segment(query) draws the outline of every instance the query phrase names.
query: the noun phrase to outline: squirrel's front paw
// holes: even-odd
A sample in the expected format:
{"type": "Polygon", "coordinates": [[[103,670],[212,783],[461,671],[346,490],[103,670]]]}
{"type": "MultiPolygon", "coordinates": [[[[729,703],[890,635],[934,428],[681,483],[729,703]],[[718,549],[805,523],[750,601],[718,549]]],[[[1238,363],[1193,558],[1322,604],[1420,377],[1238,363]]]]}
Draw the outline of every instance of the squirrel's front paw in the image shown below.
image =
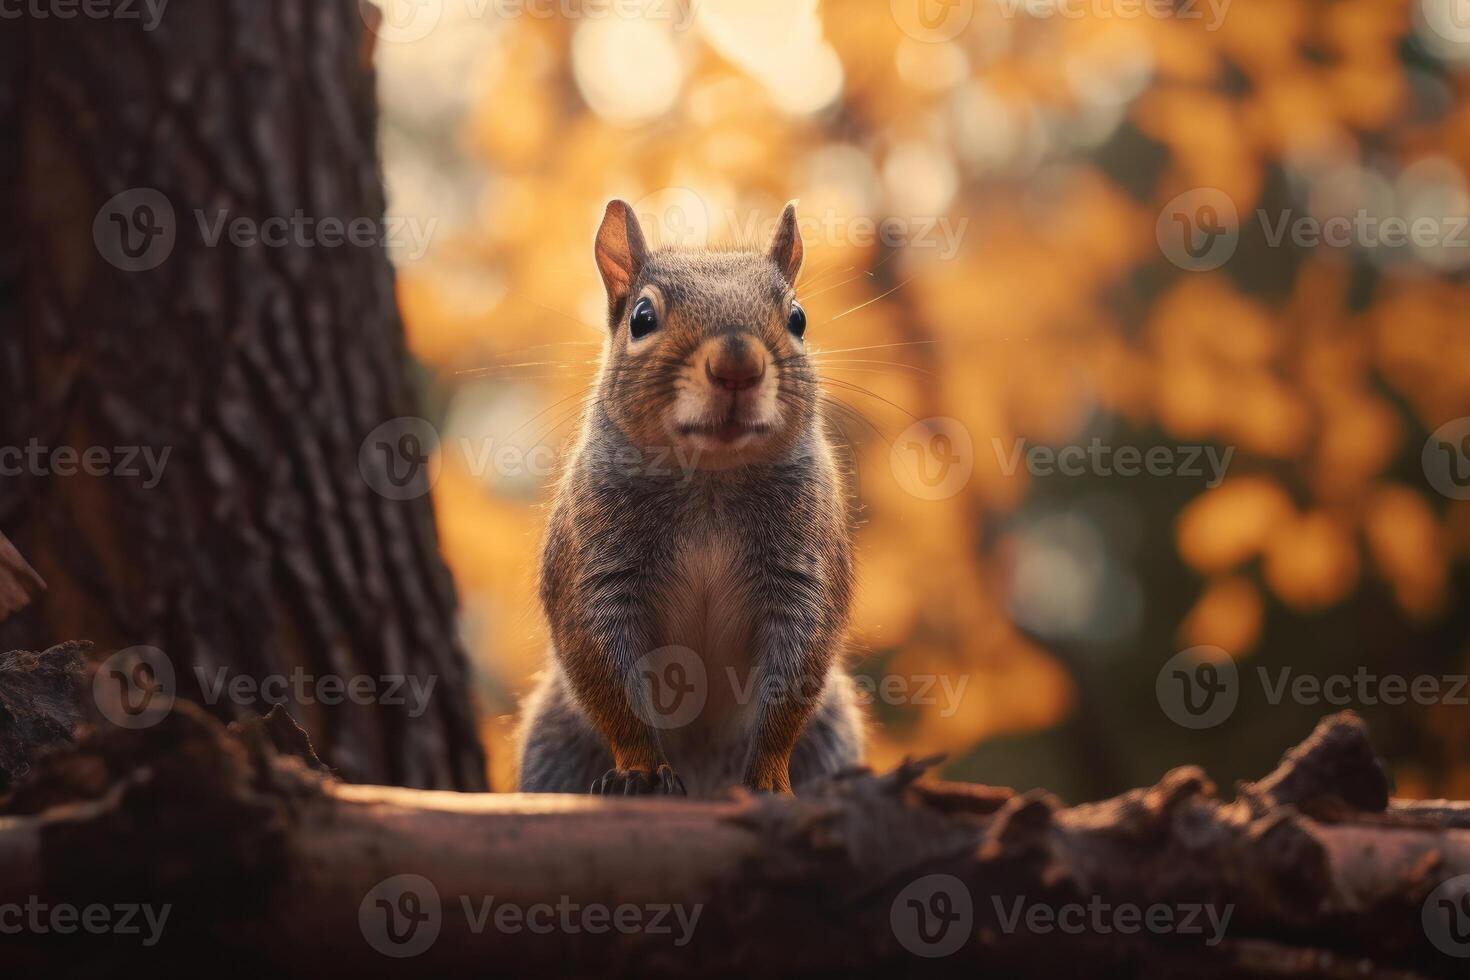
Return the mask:
{"type": "Polygon", "coordinates": [[[793,795],[790,779],[783,774],[767,773],[769,774],[749,774],[743,781],[744,788],[754,792],[782,795],[793,795]]]}
{"type": "Polygon", "coordinates": [[[683,782],[669,765],[662,765],[651,775],[645,770],[610,770],[593,783],[590,791],[593,795],[616,796],[659,795],[687,795],[683,782]]]}

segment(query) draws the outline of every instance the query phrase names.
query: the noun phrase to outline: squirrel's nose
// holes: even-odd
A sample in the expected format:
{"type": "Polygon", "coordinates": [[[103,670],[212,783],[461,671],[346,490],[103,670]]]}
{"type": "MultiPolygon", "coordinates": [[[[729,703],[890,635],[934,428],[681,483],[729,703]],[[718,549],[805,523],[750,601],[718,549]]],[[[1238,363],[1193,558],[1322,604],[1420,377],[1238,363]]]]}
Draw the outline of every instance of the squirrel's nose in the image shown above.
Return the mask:
{"type": "Polygon", "coordinates": [[[764,376],[766,366],[763,358],[747,346],[741,344],[733,350],[727,347],[705,361],[706,375],[711,384],[728,391],[736,392],[756,386],[764,376]]]}

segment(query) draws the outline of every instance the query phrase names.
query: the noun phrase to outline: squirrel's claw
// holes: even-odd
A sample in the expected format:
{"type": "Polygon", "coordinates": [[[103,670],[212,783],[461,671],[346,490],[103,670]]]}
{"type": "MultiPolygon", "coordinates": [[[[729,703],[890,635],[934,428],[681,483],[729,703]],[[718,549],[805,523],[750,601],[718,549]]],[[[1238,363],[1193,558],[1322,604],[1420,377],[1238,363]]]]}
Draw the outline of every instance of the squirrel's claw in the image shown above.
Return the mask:
{"type": "Polygon", "coordinates": [[[629,770],[611,769],[593,783],[590,791],[592,795],[613,796],[625,796],[644,795],[653,791],[648,773],[640,770],[629,770]]]}
{"type": "Polygon", "coordinates": [[[682,780],[669,765],[665,764],[659,767],[654,778],[656,792],[663,795],[687,796],[687,791],[682,780]]]}
{"type": "Polygon", "coordinates": [[[591,795],[612,796],[673,795],[687,795],[683,782],[670,766],[663,764],[652,775],[642,770],[609,770],[592,784],[590,791],[591,795]]]}

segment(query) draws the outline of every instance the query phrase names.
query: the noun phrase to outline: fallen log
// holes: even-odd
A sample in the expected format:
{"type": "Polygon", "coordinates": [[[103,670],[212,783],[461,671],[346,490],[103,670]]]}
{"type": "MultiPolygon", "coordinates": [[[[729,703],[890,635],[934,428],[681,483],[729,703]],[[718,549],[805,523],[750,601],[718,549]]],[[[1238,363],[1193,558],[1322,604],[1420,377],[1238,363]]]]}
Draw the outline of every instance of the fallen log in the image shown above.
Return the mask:
{"type": "Polygon", "coordinates": [[[28,925],[9,936],[0,955],[12,973],[130,974],[141,960],[167,968],[305,976],[410,968],[417,974],[660,976],[826,973],[1110,977],[1463,977],[1470,943],[1470,900],[1470,812],[1462,804],[1393,802],[1361,721],[1348,712],[1329,718],[1271,774],[1225,801],[1198,768],[1176,768],[1155,785],[1103,802],[1067,808],[1048,795],[926,781],[921,763],[881,776],[855,771],[798,798],[743,796],[714,802],[432,792],[343,784],[314,763],[309,743],[284,717],[228,728],[182,700],[157,726],[132,731],[99,724],[82,730],[75,745],[45,755],[0,808],[0,930],[11,907],[28,925]],[[106,929],[61,933],[57,909],[94,914],[106,929]],[[134,932],[118,931],[124,907],[132,907],[134,932]]]}

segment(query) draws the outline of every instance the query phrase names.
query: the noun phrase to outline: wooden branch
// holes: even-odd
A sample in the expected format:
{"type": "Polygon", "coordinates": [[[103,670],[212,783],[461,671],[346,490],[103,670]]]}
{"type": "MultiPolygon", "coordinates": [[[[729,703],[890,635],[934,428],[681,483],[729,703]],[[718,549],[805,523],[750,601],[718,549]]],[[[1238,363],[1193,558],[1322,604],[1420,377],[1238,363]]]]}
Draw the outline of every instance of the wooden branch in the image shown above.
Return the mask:
{"type": "MultiPolygon", "coordinates": [[[[0,903],[170,903],[171,915],[152,956],[181,967],[208,960],[287,976],[386,971],[407,950],[414,972],[658,976],[929,971],[973,976],[1460,977],[1464,963],[1443,953],[1420,920],[1428,897],[1444,880],[1470,872],[1470,825],[1464,805],[1388,803],[1385,776],[1355,715],[1333,715],[1271,774],[1224,802],[1197,768],[1174,769],[1153,787],[1095,804],[1066,808],[1047,795],[920,781],[921,764],[884,776],[856,772],[799,798],[742,796],[719,802],[454,794],[344,784],[312,766],[283,719],[229,729],[184,701],[160,724],[145,730],[87,729],[73,749],[48,755],[0,809],[0,903]],[[1169,927],[1138,928],[1149,914],[1170,915],[1169,927]]],[[[19,970],[107,952],[119,970],[128,968],[137,938],[22,936],[0,954],[19,970]]]]}
{"type": "Polygon", "coordinates": [[[7,792],[15,779],[27,773],[38,753],[58,744],[69,743],[82,715],[83,656],[89,645],[75,642],[59,645],[43,653],[15,652],[0,654],[0,794],[7,792]]]}
{"type": "Polygon", "coordinates": [[[29,605],[33,597],[45,590],[46,586],[39,574],[29,565],[20,553],[4,534],[0,532],[0,622],[29,605]]]}

